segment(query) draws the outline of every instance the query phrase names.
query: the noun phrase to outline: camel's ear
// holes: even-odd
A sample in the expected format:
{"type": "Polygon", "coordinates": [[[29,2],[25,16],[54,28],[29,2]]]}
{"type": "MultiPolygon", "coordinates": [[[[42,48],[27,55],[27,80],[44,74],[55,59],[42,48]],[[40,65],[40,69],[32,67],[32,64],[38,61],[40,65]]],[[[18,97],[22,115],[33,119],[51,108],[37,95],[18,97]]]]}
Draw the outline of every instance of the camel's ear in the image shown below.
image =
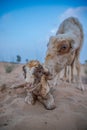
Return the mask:
{"type": "Polygon", "coordinates": [[[62,41],[58,44],[57,49],[58,54],[63,55],[61,54],[65,54],[69,52],[71,48],[71,45],[69,41],[62,41]]]}
{"type": "Polygon", "coordinates": [[[54,43],[56,41],[56,37],[55,36],[51,36],[49,40],[49,42],[54,43]]]}
{"type": "Polygon", "coordinates": [[[54,43],[56,41],[56,37],[55,36],[51,36],[49,39],[49,41],[47,45],[47,47],[48,47],[50,43],[54,43]]]}

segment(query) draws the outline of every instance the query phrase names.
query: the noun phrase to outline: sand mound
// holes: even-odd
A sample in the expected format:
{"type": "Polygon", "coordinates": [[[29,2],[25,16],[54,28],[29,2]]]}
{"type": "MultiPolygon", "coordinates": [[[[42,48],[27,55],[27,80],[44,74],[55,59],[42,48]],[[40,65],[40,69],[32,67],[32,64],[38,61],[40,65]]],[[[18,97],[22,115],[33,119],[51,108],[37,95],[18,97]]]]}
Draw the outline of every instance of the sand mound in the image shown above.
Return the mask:
{"type": "MultiPolygon", "coordinates": [[[[2,64],[2,68],[0,71],[0,88],[3,87],[0,90],[0,130],[87,130],[87,89],[83,92],[75,88],[75,85],[77,84],[60,83],[60,85],[53,89],[53,93],[55,100],[56,105],[56,109],[54,110],[46,110],[42,104],[41,104],[37,101],[35,105],[31,105],[27,104],[24,102],[24,98],[26,95],[26,93],[24,89],[22,88],[15,89],[11,89],[10,86],[16,82],[16,83],[21,81],[22,79],[23,81],[22,70],[22,65],[18,65],[12,72],[8,74],[4,72],[4,68],[2,64]]],[[[85,88],[87,88],[87,86],[85,83],[85,88]]]]}

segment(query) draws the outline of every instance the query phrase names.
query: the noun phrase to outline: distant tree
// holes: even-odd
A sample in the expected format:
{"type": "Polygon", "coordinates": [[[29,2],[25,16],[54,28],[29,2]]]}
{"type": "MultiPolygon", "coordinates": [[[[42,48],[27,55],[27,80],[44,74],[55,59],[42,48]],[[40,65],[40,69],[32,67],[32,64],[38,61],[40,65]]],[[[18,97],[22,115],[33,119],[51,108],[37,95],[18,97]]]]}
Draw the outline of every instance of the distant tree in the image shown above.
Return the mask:
{"type": "Polygon", "coordinates": [[[26,64],[28,61],[28,59],[26,59],[26,64]]]}
{"type": "Polygon", "coordinates": [[[87,77],[87,60],[85,60],[85,66],[86,64],[85,69],[85,73],[87,77]]]}
{"type": "Polygon", "coordinates": [[[87,60],[85,60],[85,64],[87,64],[87,60]]]}
{"type": "Polygon", "coordinates": [[[16,57],[17,59],[16,60],[19,64],[21,61],[21,57],[22,56],[18,55],[16,57]]]}

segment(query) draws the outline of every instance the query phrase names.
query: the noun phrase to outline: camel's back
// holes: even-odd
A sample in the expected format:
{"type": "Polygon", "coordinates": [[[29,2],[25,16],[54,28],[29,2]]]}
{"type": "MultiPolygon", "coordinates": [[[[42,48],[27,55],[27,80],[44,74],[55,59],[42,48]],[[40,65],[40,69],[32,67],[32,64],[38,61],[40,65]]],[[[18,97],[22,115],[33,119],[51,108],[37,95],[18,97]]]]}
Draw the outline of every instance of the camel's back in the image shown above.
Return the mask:
{"type": "Polygon", "coordinates": [[[65,33],[69,32],[73,32],[74,34],[79,35],[79,36],[83,41],[83,35],[84,37],[83,33],[83,29],[81,24],[77,18],[73,17],[70,17],[66,19],[61,23],[57,32],[56,35],[65,33]]]}
{"type": "Polygon", "coordinates": [[[70,17],[66,19],[61,23],[57,32],[56,35],[61,34],[69,33],[74,35],[76,38],[77,39],[78,37],[79,44],[78,42],[79,46],[79,51],[82,47],[84,36],[83,29],[81,24],[77,18],[73,17],[70,17]]]}

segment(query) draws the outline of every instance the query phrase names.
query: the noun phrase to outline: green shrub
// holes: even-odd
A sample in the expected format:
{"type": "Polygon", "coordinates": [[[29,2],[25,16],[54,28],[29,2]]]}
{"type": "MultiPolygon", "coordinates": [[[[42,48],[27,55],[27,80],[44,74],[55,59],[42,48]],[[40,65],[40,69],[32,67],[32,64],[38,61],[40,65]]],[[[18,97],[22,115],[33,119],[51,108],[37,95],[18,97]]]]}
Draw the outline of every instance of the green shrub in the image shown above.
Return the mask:
{"type": "Polygon", "coordinates": [[[85,69],[85,73],[87,76],[87,69],[85,69]]]}
{"type": "Polygon", "coordinates": [[[12,72],[14,68],[14,64],[9,64],[11,65],[5,65],[5,72],[7,73],[11,73],[12,72]]]}

